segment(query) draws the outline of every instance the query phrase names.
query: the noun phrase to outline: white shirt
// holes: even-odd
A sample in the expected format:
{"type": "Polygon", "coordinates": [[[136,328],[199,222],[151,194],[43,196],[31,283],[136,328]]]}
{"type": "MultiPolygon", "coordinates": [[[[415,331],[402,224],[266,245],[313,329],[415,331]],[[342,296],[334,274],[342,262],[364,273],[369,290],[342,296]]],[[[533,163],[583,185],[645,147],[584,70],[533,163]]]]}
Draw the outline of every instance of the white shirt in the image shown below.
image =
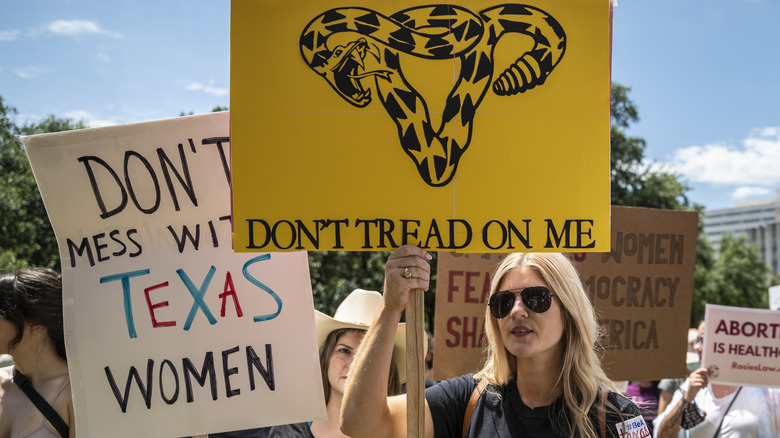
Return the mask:
{"type": "MultiPolygon", "coordinates": [[[[780,388],[743,387],[736,397],[736,392],[721,398],[714,397],[710,384],[697,393],[695,402],[706,414],[705,420],[695,427],[688,430],[680,428],[678,438],[713,438],[718,426],[723,418],[719,438],[780,438],[780,388]],[[733,405],[728,409],[733,399],[733,405]]],[[[658,437],[659,424],[684,395],[679,391],[675,391],[673,398],[664,412],[659,414],[653,422],[654,426],[654,437],[658,437]]],[[[687,379],[680,388],[687,391],[689,383],[687,379]]]]}

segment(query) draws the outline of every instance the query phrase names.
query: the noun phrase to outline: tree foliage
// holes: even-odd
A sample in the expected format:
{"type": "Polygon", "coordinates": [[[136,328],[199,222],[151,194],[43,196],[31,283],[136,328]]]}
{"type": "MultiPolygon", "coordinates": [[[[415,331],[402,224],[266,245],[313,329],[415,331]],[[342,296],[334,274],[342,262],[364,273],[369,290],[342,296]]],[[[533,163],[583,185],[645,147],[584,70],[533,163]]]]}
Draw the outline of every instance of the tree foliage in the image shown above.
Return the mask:
{"type": "Polygon", "coordinates": [[[625,131],[632,124],[639,120],[637,107],[628,97],[631,88],[618,84],[613,84],[611,98],[611,130],[610,134],[611,152],[610,162],[611,166],[611,205],[644,207],[674,210],[690,209],[691,205],[685,193],[690,188],[679,181],[676,175],[666,172],[655,170],[644,163],[644,154],[646,143],[644,139],[627,135],[625,131]]]}
{"type": "MultiPolygon", "coordinates": [[[[315,308],[320,311],[329,315],[333,315],[341,301],[352,291],[357,288],[382,292],[384,284],[384,267],[390,252],[386,251],[368,252],[324,251],[320,252],[309,252],[308,254],[315,308]]],[[[435,306],[435,290],[436,278],[435,274],[436,258],[436,252],[431,252],[432,277],[429,292],[425,294],[425,312],[424,319],[427,330],[432,331],[435,306]]]]}
{"type": "Polygon", "coordinates": [[[741,235],[737,236],[728,233],[723,235],[719,247],[718,256],[709,272],[710,281],[699,291],[700,295],[699,300],[694,300],[693,319],[696,320],[704,315],[704,308],[706,303],[739,307],[768,308],[768,286],[767,279],[768,269],[761,260],[756,244],[749,244],[745,236],[741,235]]]}
{"type": "Polygon", "coordinates": [[[59,119],[52,115],[41,122],[36,124],[29,123],[19,128],[11,119],[16,113],[15,108],[6,105],[0,95],[0,270],[12,270],[30,266],[39,266],[59,269],[59,259],[58,246],[26,155],[18,135],[29,135],[73,129],[84,128],[86,124],[68,119],[59,119]]]}

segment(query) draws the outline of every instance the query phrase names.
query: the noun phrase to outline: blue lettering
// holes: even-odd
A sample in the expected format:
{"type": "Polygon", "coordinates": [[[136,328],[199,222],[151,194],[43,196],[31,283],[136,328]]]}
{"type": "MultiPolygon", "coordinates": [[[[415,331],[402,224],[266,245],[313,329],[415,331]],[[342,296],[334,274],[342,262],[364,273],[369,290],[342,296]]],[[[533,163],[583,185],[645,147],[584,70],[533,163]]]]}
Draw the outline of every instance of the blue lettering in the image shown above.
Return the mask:
{"type": "Polygon", "coordinates": [[[271,254],[263,254],[247,261],[244,265],[242,271],[245,278],[251,283],[267,292],[276,302],[278,307],[276,312],[269,314],[257,316],[253,316],[253,321],[257,322],[269,320],[276,318],[281,312],[283,303],[280,297],[270,288],[252,276],[248,271],[249,266],[258,262],[268,260],[271,258],[271,254]]]}
{"type": "Polygon", "coordinates": [[[211,325],[215,324],[217,321],[210,311],[203,298],[213,276],[216,271],[216,267],[212,266],[209,271],[200,288],[197,288],[181,268],[176,271],[192,296],[194,301],[186,321],[183,328],[186,332],[189,329],[197,312],[198,308],[202,309],[204,314],[211,325]]]}
{"type": "Polygon", "coordinates": [[[130,338],[137,338],[137,334],[135,329],[130,296],[130,278],[138,276],[146,275],[150,273],[149,268],[144,270],[141,270],[107,276],[100,278],[99,282],[102,284],[118,280],[121,280],[121,286],[122,284],[124,309],[130,338]]]}

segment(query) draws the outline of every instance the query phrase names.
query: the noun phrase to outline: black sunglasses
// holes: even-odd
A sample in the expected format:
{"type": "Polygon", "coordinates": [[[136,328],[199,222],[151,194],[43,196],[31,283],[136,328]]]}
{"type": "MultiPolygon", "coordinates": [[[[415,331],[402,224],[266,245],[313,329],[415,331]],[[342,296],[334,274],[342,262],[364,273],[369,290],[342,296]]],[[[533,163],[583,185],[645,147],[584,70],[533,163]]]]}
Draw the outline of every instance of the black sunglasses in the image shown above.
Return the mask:
{"type": "Polygon", "coordinates": [[[533,286],[524,288],[499,291],[492,295],[489,299],[489,306],[491,313],[495,318],[499,319],[503,318],[509,314],[514,306],[517,294],[519,294],[525,306],[530,310],[536,313],[543,313],[550,309],[553,295],[547,287],[541,286],[533,286]]]}

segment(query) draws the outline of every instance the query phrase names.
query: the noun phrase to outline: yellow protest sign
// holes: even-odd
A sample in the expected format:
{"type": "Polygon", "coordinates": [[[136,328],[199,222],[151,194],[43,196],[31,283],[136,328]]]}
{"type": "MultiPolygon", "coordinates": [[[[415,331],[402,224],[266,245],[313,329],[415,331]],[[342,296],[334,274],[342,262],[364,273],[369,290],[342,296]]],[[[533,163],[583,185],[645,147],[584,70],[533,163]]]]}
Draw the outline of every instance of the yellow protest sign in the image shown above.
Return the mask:
{"type": "Polygon", "coordinates": [[[609,251],[610,2],[606,0],[551,0],[506,4],[484,0],[431,5],[409,1],[362,1],[359,7],[342,1],[261,1],[237,0],[232,3],[231,40],[231,124],[233,180],[234,246],[237,251],[348,250],[383,250],[409,243],[433,250],[464,252],[559,251],[609,251]]]}

